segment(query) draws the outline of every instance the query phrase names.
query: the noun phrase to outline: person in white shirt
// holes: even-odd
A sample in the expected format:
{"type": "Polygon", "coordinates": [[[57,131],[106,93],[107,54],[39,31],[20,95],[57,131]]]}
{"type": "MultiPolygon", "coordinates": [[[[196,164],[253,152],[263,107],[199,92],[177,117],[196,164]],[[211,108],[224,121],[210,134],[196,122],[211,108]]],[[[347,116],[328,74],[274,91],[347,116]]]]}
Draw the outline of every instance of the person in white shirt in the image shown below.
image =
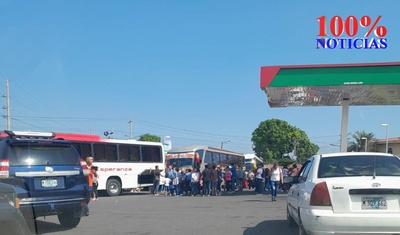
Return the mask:
{"type": "Polygon", "coordinates": [[[262,194],[263,192],[263,186],[262,188],[263,182],[262,184],[263,180],[263,174],[264,170],[263,168],[263,164],[259,164],[257,169],[255,178],[256,184],[256,194],[262,194]]]}
{"type": "Polygon", "coordinates": [[[165,185],[166,196],[169,195],[171,195],[173,193],[170,189],[170,184],[172,184],[172,180],[169,178],[165,178],[165,182],[164,187],[165,185]]]}
{"type": "Polygon", "coordinates": [[[283,182],[283,174],[281,168],[276,164],[278,163],[274,163],[273,167],[271,168],[270,175],[271,186],[272,190],[271,191],[272,201],[276,201],[277,194],[280,184],[284,183],[283,182]]]}
{"type": "Polygon", "coordinates": [[[196,196],[198,192],[199,180],[199,174],[197,169],[195,168],[194,167],[193,172],[191,175],[191,182],[192,196],[196,196]]]}
{"type": "Polygon", "coordinates": [[[160,188],[161,192],[167,191],[165,189],[165,174],[163,170],[161,173],[160,171],[160,188]]]}

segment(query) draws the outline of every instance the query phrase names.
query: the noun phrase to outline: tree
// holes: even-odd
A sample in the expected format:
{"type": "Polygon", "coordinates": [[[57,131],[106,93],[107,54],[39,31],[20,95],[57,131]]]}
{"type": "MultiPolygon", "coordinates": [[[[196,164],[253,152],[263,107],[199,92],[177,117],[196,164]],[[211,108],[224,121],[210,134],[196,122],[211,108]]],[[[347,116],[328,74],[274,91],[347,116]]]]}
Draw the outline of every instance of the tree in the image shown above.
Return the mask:
{"type": "Polygon", "coordinates": [[[161,142],[161,137],[154,135],[152,135],[148,133],[147,134],[141,135],[139,139],[139,141],[143,141],[156,142],[161,142]]]}
{"type": "Polygon", "coordinates": [[[291,126],[285,121],[277,119],[272,119],[261,122],[252,134],[253,151],[266,162],[278,161],[283,155],[295,150],[297,158],[297,162],[302,163],[307,158],[317,153],[320,148],[315,144],[311,143],[305,132],[296,127],[291,126]]]}
{"type": "MultiPolygon", "coordinates": [[[[352,142],[348,141],[349,143],[347,149],[348,152],[361,152],[365,151],[365,141],[370,142],[376,140],[375,135],[372,133],[367,133],[364,131],[356,131],[355,133],[351,134],[352,139],[354,140],[350,141],[352,142]],[[365,139],[366,137],[366,141],[365,139]]],[[[367,151],[371,152],[375,152],[376,150],[376,146],[373,144],[367,144],[367,151]]]]}
{"type": "Polygon", "coordinates": [[[290,158],[291,157],[285,156],[278,160],[278,164],[281,166],[288,166],[296,162],[290,158]]]}

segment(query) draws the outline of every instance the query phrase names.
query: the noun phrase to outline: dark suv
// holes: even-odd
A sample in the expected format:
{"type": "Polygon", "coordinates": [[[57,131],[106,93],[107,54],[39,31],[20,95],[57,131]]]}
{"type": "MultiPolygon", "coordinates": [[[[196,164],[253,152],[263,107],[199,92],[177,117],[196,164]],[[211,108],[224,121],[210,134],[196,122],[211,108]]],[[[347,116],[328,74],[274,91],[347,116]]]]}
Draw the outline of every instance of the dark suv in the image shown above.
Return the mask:
{"type": "Polygon", "coordinates": [[[0,139],[0,182],[10,184],[15,187],[20,203],[20,209],[32,230],[32,223],[35,224],[35,219],[41,216],[57,215],[59,220],[60,224],[66,227],[77,227],[90,199],[89,187],[85,175],[89,173],[87,169],[84,161],[79,155],[70,142],[62,140],[53,140],[54,133],[20,132],[4,131],[7,135],[0,139]]]}

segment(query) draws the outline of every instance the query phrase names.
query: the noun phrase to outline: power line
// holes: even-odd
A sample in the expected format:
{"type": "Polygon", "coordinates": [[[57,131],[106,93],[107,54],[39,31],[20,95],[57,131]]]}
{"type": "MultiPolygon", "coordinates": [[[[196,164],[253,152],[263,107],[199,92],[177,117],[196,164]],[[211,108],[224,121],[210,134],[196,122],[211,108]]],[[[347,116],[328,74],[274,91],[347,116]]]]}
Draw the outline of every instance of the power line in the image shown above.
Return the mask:
{"type": "Polygon", "coordinates": [[[143,124],[147,124],[152,125],[169,129],[177,130],[191,133],[195,133],[199,134],[215,136],[222,137],[238,138],[241,139],[248,138],[250,137],[238,136],[224,135],[212,133],[197,131],[180,128],[173,127],[160,124],[154,123],[149,122],[140,120],[135,118],[136,122],[143,124]]]}

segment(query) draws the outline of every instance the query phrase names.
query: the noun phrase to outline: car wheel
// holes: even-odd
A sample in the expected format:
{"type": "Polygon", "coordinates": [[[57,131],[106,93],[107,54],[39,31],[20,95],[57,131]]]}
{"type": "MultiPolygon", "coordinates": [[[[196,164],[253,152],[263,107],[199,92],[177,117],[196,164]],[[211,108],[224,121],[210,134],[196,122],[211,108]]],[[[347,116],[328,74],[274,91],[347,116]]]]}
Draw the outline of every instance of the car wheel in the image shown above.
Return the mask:
{"type": "Polygon", "coordinates": [[[298,227],[298,231],[299,233],[297,234],[302,235],[307,235],[306,231],[305,230],[302,222],[301,219],[300,219],[298,227]]]}
{"type": "Polygon", "coordinates": [[[296,224],[295,220],[293,218],[290,214],[288,207],[287,209],[287,220],[289,224],[289,227],[294,227],[296,224]]]}
{"type": "Polygon", "coordinates": [[[62,226],[67,228],[71,228],[75,227],[80,223],[81,217],[74,217],[74,215],[73,211],[66,211],[57,215],[59,221],[62,226]]]}
{"type": "Polygon", "coordinates": [[[111,179],[107,181],[106,189],[109,196],[118,196],[121,192],[121,184],[118,180],[114,179],[111,179]]]}

